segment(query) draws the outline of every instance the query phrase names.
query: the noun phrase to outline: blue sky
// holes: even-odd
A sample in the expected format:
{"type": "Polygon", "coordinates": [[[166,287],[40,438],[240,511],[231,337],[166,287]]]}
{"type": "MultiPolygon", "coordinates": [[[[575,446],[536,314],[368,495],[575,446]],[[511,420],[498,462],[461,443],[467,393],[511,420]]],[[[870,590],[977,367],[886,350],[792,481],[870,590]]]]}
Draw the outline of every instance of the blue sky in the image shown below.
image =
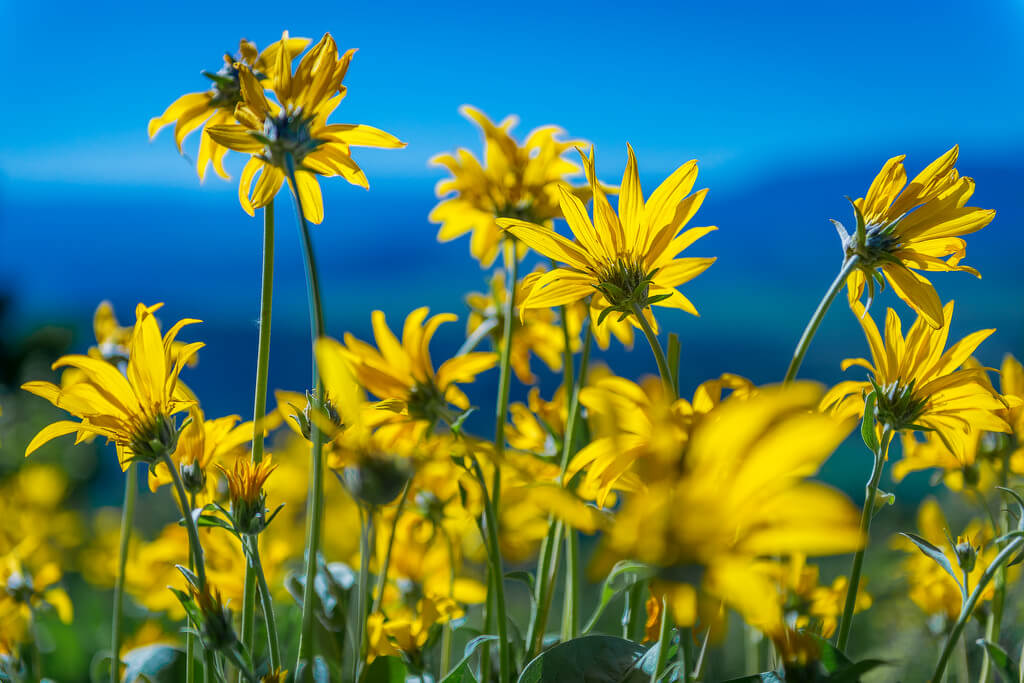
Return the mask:
{"type": "MultiPolygon", "coordinates": [[[[264,46],[287,28],[294,35],[314,37],[329,29],[342,45],[360,48],[348,78],[350,93],[336,120],[375,124],[411,142],[403,153],[364,151],[360,156],[371,178],[437,176],[425,166],[430,155],[458,145],[477,145],[475,131],[456,114],[460,103],[473,103],[495,117],[518,112],[524,130],[553,121],[597,143],[604,163],[618,172],[624,142],[633,142],[644,170],[662,172],[694,156],[727,179],[745,182],[782,169],[874,154],[887,156],[918,147],[936,153],[959,141],[967,154],[1004,154],[1024,143],[1020,120],[1024,74],[1024,7],[1021,3],[871,2],[854,3],[789,2],[635,3],[207,3],[4,3],[2,10],[6,105],[0,111],[0,170],[13,188],[21,181],[128,186],[194,185],[195,177],[175,154],[167,131],[150,146],[144,125],[179,94],[206,88],[199,70],[217,68],[223,50],[233,50],[243,35],[264,46]]],[[[224,183],[211,191],[233,191],[224,183]]]]}

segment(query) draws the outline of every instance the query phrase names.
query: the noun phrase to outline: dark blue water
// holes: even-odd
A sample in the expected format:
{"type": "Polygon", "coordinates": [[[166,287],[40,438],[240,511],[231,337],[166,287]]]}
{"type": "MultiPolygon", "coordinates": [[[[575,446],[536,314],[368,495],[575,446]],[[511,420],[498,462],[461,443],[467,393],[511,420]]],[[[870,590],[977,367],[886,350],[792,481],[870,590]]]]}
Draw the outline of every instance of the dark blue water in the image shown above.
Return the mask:
{"type": "MultiPolygon", "coordinates": [[[[75,345],[80,349],[91,343],[91,315],[99,299],[112,299],[124,323],[131,321],[135,302],[165,301],[164,322],[188,316],[205,320],[182,336],[207,342],[199,366],[186,375],[209,415],[250,413],[255,365],[262,225],[241,212],[232,186],[212,183],[202,188],[129,188],[7,183],[0,198],[0,289],[15,296],[12,334],[24,333],[43,323],[67,324],[77,330],[75,345]]],[[[802,328],[837,269],[842,253],[829,217],[849,222],[850,209],[842,195],[861,195],[884,157],[875,155],[824,168],[798,168],[736,178],[717,168],[703,172],[698,186],[712,189],[693,225],[718,225],[721,229],[692,246],[687,255],[719,257],[718,263],[683,289],[703,315],[699,318],[671,311],[658,316],[664,326],[682,336],[682,392],[687,395],[697,383],[729,370],[762,382],[779,381],[802,328]]],[[[454,351],[464,338],[464,293],[486,287],[486,275],[469,256],[467,240],[440,245],[426,217],[434,203],[432,177],[376,180],[370,193],[335,182],[325,186],[326,220],[313,233],[323,278],[328,331],[336,337],[347,331],[370,339],[370,310],[384,309],[393,328],[399,328],[406,313],[419,305],[460,314],[460,322],[442,326],[433,345],[435,364],[454,351]]],[[[971,204],[999,210],[995,222],[968,240],[968,259],[985,277],[979,281],[964,273],[933,275],[941,298],[957,300],[952,339],[984,326],[999,328],[978,353],[984,363],[997,366],[1004,352],[1024,355],[1024,325],[1019,257],[1024,241],[1023,165],[1009,154],[1003,158],[973,159],[964,172],[976,178],[978,189],[971,204]]],[[[277,210],[277,263],[270,380],[272,388],[304,389],[309,381],[309,347],[305,284],[292,208],[283,195],[277,210]]],[[[831,311],[807,357],[802,375],[830,383],[841,379],[839,360],[868,354],[859,327],[844,304],[831,311]]],[[[853,492],[863,479],[866,462],[851,445],[828,464],[824,477],[853,492]]],[[[649,350],[639,343],[631,355],[617,346],[598,356],[626,377],[657,371],[649,350]]],[[[471,429],[489,432],[497,374],[494,370],[469,389],[470,399],[486,408],[471,418],[471,429]]],[[[910,311],[888,291],[876,305],[893,305],[909,326],[910,311]]],[[[560,381],[534,362],[546,394],[560,381]]],[[[513,398],[525,396],[525,387],[514,386],[513,398]]],[[[644,178],[648,192],[659,178],[644,178]]],[[[923,476],[908,485],[921,489],[923,476]]]]}

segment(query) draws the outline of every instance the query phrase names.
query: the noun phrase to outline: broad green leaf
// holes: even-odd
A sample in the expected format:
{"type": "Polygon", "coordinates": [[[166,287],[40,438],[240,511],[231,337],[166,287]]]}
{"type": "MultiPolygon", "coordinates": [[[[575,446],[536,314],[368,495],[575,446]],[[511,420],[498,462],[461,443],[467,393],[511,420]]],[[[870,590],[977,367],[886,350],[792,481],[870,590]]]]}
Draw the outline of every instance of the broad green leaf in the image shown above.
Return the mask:
{"type": "Polygon", "coordinates": [[[442,679],[440,683],[477,683],[477,679],[473,674],[471,669],[470,662],[478,647],[482,644],[493,640],[497,640],[497,636],[491,635],[480,635],[469,641],[465,647],[463,657],[447,675],[442,679]]]}
{"type": "Polygon", "coordinates": [[[1001,678],[1008,683],[1018,683],[1021,679],[1021,674],[1017,664],[1012,659],[1007,652],[998,645],[983,638],[976,639],[976,644],[984,648],[987,652],[990,659],[995,666],[994,667],[999,673],[1001,678]]]}
{"type": "Polygon", "coordinates": [[[132,650],[125,654],[123,658],[125,669],[123,681],[127,683],[132,683],[147,679],[155,683],[177,683],[185,678],[186,658],[184,651],[177,648],[165,645],[149,645],[132,650]]]}
{"type": "Polygon", "coordinates": [[[934,561],[948,573],[954,580],[960,589],[964,600],[968,598],[961,582],[948,559],[943,551],[918,535],[907,532],[900,532],[900,534],[906,537],[914,543],[923,553],[934,561]]]}
{"type": "Polygon", "coordinates": [[[888,665],[885,661],[873,659],[868,659],[847,665],[827,678],[828,683],[859,683],[862,675],[876,668],[888,665]]]}
{"type": "Polygon", "coordinates": [[[597,622],[612,599],[638,582],[650,578],[653,574],[653,570],[648,564],[630,561],[620,561],[614,566],[602,585],[601,595],[599,603],[590,619],[581,631],[584,635],[588,633],[596,626],[597,622]]]}
{"type": "Polygon", "coordinates": [[[639,666],[646,649],[637,643],[620,638],[603,635],[590,635],[564,642],[540,654],[527,665],[518,679],[518,683],[649,683],[651,673],[645,673],[639,666]]]}

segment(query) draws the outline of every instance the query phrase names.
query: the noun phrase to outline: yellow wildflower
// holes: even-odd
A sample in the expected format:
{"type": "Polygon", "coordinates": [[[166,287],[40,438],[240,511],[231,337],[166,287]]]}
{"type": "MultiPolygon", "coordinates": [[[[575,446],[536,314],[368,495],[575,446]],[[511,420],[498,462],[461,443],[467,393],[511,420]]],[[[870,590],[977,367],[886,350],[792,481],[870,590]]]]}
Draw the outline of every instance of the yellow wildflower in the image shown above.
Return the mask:
{"type": "Polygon", "coordinates": [[[372,320],[376,348],[346,332],[343,345],[330,340],[318,341],[318,361],[323,364],[323,357],[334,355],[347,361],[356,380],[371,393],[383,402],[382,406],[411,420],[421,422],[426,426],[438,420],[451,418],[450,404],[465,411],[469,406],[469,400],[457,385],[475,381],[475,376],[497,365],[497,355],[492,352],[471,352],[446,360],[435,372],[429,351],[429,344],[438,327],[443,323],[458,320],[454,314],[438,314],[428,318],[429,308],[421,307],[407,315],[400,342],[389,328],[382,311],[373,311],[372,320]]]}
{"type": "Polygon", "coordinates": [[[734,394],[713,408],[697,423],[686,442],[678,446],[674,470],[665,469],[661,478],[645,481],[644,493],[628,497],[598,550],[595,569],[605,572],[616,559],[628,558],[660,567],[658,593],[666,597],[677,624],[692,625],[697,617],[697,587],[741,613],[747,621],[769,631],[781,627],[783,616],[773,581],[759,571],[754,560],[763,555],[822,554],[849,552],[863,545],[857,508],[843,495],[825,485],[807,480],[848,434],[853,424],[813,411],[822,392],[816,384],[800,382],[781,387],[760,388],[751,395],[734,394]]]}
{"type": "MultiPolygon", "coordinates": [[[[225,54],[223,66],[215,73],[202,72],[213,84],[209,91],[183,95],[170,105],[163,114],[150,120],[148,130],[149,136],[152,140],[163,127],[175,123],[175,142],[181,154],[183,140],[198,127],[233,124],[235,107],[242,102],[238,65],[243,65],[258,74],[261,79],[265,79],[279,61],[278,52],[283,52],[288,64],[311,42],[304,38],[287,39],[273,43],[261,52],[257,51],[256,44],[242,38],[237,55],[225,54]]],[[[230,178],[223,166],[223,159],[229,148],[218,144],[204,128],[201,134],[197,163],[197,170],[201,180],[205,178],[206,171],[211,162],[216,173],[224,179],[230,178]]]]}
{"type": "Polygon", "coordinates": [[[432,628],[462,616],[464,611],[451,599],[427,595],[418,601],[415,610],[404,608],[397,610],[395,616],[389,617],[381,613],[370,615],[367,624],[371,646],[370,661],[377,656],[397,655],[402,653],[416,661],[428,639],[432,628]]]}
{"type": "Polygon", "coordinates": [[[705,189],[687,197],[696,179],[697,165],[693,160],[680,167],[644,201],[635,156],[628,146],[629,157],[620,192],[618,215],[611,207],[595,176],[593,150],[589,159],[581,154],[593,193],[594,219],[592,223],[582,202],[565,188],[559,187],[561,209],[577,241],[570,241],[542,225],[512,218],[498,218],[498,225],[540,253],[564,265],[538,278],[520,307],[521,315],[528,309],[562,305],[581,300],[593,294],[601,302],[596,306],[604,312],[617,311],[626,316],[642,310],[654,322],[647,307],[654,305],[680,309],[698,315],[693,305],[677,288],[700,274],[714,262],[715,258],[679,258],[679,253],[716,227],[693,228],[679,233],[700,207],[706,194],[705,189]]]}
{"type": "Polygon", "coordinates": [[[48,563],[32,571],[24,565],[16,549],[0,559],[0,614],[10,609],[18,613],[25,622],[31,621],[34,610],[42,606],[52,607],[63,623],[71,623],[73,611],[72,602],[67,592],[58,585],[62,577],[62,572],[55,562],[48,563]]]}
{"type": "Polygon", "coordinates": [[[200,321],[187,318],[178,322],[161,338],[160,330],[149,308],[140,303],[136,309],[137,320],[130,339],[130,356],[124,375],[105,361],[82,355],[68,355],[57,360],[52,368],[73,367],[84,373],[84,379],[62,388],[41,380],[22,384],[23,389],[46,399],[80,418],[82,422],[58,421],[41,430],[26,448],[26,456],[54,438],[71,433],[100,435],[115,443],[119,461],[124,471],[132,461],[156,462],[163,454],[173,452],[178,436],[175,414],[188,409],[195,402],[186,396],[177,383],[178,376],[190,357],[204,344],[200,342],[189,344],[175,354],[172,345],[181,327],[200,321]]]}
{"type": "MultiPolygon", "coordinates": [[[[441,154],[430,160],[432,164],[446,167],[453,176],[438,182],[435,193],[442,201],[430,212],[429,221],[441,224],[437,239],[444,243],[472,231],[470,251],[483,267],[490,267],[498,253],[502,235],[495,221],[499,217],[518,218],[544,224],[550,229],[552,219],[561,217],[558,188],[566,188],[584,200],[589,196],[589,188],[568,186],[566,178],[580,173],[580,167],[563,157],[572,147],[585,143],[580,140],[560,140],[563,130],[556,126],[545,126],[532,131],[521,146],[509,133],[519,120],[511,115],[496,126],[477,108],[466,105],[460,108],[460,113],[480,127],[485,143],[483,166],[467,149],[460,149],[454,154],[441,154]]],[[[519,244],[517,254],[520,259],[525,251],[525,245],[519,244]]]]}
{"type": "MultiPolygon", "coordinates": [[[[327,119],[345,97],[346,89],[342,83],[355,50],[351,49],[340,56],[334,38],[328,32],[302,59],[292,75],[291,59],[279,49],[277,63],[272,65],[269,89],[277,101],[268,99],[262,85],[249,67],[236,62],[242,100],[233,113],[240,125],[207,126],[206,130],[214,141],[228,148],[253,155],[242,171],[239,187],[239,200],[244,210],[251,215],[272,200],[286,179],[298,186],[291,188],[301,203],[306,218],[317,225],[323,220],[323,202],[316,174],[328,177],[340,175],[350,183],[368,188],[366,176],[351,157],[350,146],[400,148],[406,145],[389,133],[361,124],[328,124],[327,119]],[[261,176],[252,187],[258,172],[261,176]]],[[[289,40],[286,31],[281,41],[289,40]]]]}
{"type": "Polygon", "coordinates": [[[931,429],[960,461],[964,462],[971,429],[1008,432],[1010,428],[997,412],[1005,406],[991,389],[983,370],[978,368],[961,368],[975,350],[994,330],[983,330],[970,334],[945,350],[954,306],[952,300],[942,310],[943,325],[933,328],[923,316],[919,316],[904,338],[899,317],[891,308],[887,313],[884,342],[873,319],[858,302],[853,302],[870,349],[873,363],[863,358],[846,359],[841,366],[844,371],[853,366],[865,367],[871,374],[871,381],[844,381],[832,388],[823,399],[821,406],[843,417],[862,416],[864,408],[864,395],[876,388],[876,417],[879,431],[888,426],[893,432],[931,429]]]}
{"type": "Polygon", "coordinates": [[[854,235],[849,235],[836,221],[847,257],[859,257],[857,268],[846,281],[850,303],[858,302],[867,284],[873,294],[875,280],[884,276],[896,294],[934,328],[943,326],[943,306],[931,282],[917,271],[965,271],[981,277],[974,268],[959,264],[965,254],[965,243],[961,236],[980,230],[992,221],[996,211],[965,206],[974,191],[974,179],[960,176],[955,167],[959,148],[955,146],[928,166],[908,184],[902,155],[889,159],[875,178],[865,196],[853,202],[858,224],[854,235]]]}

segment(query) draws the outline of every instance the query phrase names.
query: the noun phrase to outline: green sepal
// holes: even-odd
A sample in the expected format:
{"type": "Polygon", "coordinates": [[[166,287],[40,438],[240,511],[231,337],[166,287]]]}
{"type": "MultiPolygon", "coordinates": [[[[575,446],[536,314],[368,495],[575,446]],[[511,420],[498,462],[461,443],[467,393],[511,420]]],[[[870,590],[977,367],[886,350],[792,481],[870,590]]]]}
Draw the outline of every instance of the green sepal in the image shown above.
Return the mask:
{"type": "Polygon", "coordinates": [[[957,574],[943,551],[925,539],[915,534],[907,532],[900,532],[901,535],[907,538],[915,544],[921,552],[934,561],[952,577],[960,590],[964,601],[968,598],[967,593],[957,574]]]}
{"type": "Polygon", "coordinates": [[[865,400],[864,413],[861,428],[861,432],[862,440],[870,451],[876,454],[880,451],[881,447],[877,437],[875,411],[877,396],[877,389],[868,394],[865,400]]]}

